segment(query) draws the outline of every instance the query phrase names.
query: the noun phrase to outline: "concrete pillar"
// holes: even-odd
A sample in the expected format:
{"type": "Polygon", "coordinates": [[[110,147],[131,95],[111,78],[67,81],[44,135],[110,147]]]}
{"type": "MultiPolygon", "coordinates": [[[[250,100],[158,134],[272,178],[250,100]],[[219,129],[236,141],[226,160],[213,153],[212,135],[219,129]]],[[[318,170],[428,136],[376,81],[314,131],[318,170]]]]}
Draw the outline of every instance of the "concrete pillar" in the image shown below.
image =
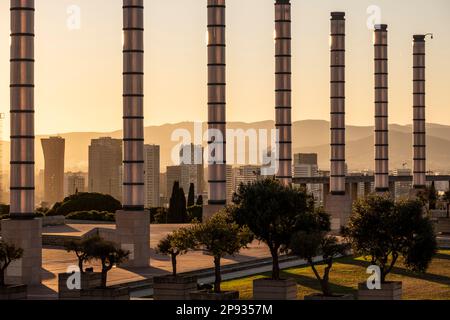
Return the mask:
{"type": "Polygon", "coordinates": [[[345,12],[331,12],[331,19],[330,49],[331,55],[331,144],[331,169],[330,190],[331,194],[337,195],[341,195],[345,194],[345,106],[345,12]]]}
{"type": "Polygon", "coordinates": [[[144,11],[143,0],[123,0],[123,99],[124,145],[123,178],[123,209],[116,214],[117,228],[117,238],[122,248],[131,252],[130,259],[127,265],[134,267],[144,267],[149,265],[150,236],[149,231],[150,226],[149,213],[144,210],[144,115],[143,109],[144,91],[144,11]]]}
{"type": "Polygon", "coordinates": [[[414,189],[424,189],[426,186],[426,131],[425,108],[425,35],[414,35],[413,40],[413,123],[413,141],[413,185],[414,189]]]}
{"type": "Polygon", "coordinates": [[[291,67],[291,5],[290,0],[276,0],[275,5],[275,90],[276,128],[278,133],[277,144],[277,171],[276,178],[285,185],[290,185],[292,182],[292,132],[291,105],[292,93],[291,80],[292,76],[291,67]]]}
{"type": "Polygon", "coordinates": [[[6,279],[8,283],[19,283],[34,285],[41,283],[42,248],[41,231],[41,221],[35,219],[35,192],[34,170],[35,166],[34,151],[35,144],[34,125],[34,25],[35,8],[34,0],[11,0],[11,41],[10,74],[11,150],[10,175],[10,212],[11,220],[3,220],[1,224],[2,238],[7,242],[12,243],[24,250],[24,255],[22,259],[11,264],[7,271],[6,279]]]}
{"type": "Polygon", "coordinates": [[[204,210],[204,215],[208,217],[215,213],[226,205],[226,96],[226,0],[207,0],[208,40],[208,113],[209,147],[208,158],[209,194],[208,205],[204,210]]]}
{"type": "Polygon", "coordinates": [[[383,193],[389,191],[389,169],[388,120],[388,36],[387,25],[383,24],[381,25],[375,25],[374,36],[374,48],[375,56],[374,60],[375,94],[375,188],[376,192],[383,193]]]}

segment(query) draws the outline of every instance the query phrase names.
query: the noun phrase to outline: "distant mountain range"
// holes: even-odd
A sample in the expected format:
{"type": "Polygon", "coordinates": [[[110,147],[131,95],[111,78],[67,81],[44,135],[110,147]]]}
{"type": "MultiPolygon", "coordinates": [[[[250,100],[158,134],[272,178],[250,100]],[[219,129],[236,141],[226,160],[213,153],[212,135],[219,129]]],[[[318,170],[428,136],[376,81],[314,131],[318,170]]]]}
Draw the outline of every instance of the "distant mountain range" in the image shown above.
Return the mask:
{"type": "MultiPolygon", "coordinates": [[[[293,129],[294,152],[313,152],[319,154],[319,165],[321,169],[329,169],[329,122],[320,120],[307,120],[294,122],[293,129]]],[[[373,169],[373,126],[347,126],[347,161],[350,170],[373,169]]],[[[122,131],[104,133],[94,132],[78,132],[62,134],[60,136],[66,139],[66,171],[87,171],[88,163],[88,148],[91,139],[108,136],[121,139],[122,131]]],[[[435,171],[450,171],[450,126],[434,124],[427,124],[428,168],[435,171]]],[[[184,129],[193,134],[194,123],[190,122],[170,124],[158,126],[145,127],[145,138],[147,144],[157,144],[161,146],[161,170],[165,172],[165,167],[172,164],[171,157],[172,149],[181,141],[171,141],[172,133],[177,129],[184,129]]],[[[412,125],[403,126],[394,124],[390,126],[390,154],[391,168],[399,168],[406,162],[408,167],[412,167],[412,125]]],[[[259,129],[270,130],[274,127],[274,121],[265,121],[261,122],[249,123],[232,122],[228,124],[228,128],[245,130],[252,129],[261,130],[259,129]]],[[[43,155],[40,140],[43,136],[36,136],[36,169],[42,169],[44,165],[43,155]]],[[[4,169],[9,161],[9,142],[3,142],[3,154],[2,161],[4,169]]],[[[204,131],[207,125],[202,125],[204,131]]]]}

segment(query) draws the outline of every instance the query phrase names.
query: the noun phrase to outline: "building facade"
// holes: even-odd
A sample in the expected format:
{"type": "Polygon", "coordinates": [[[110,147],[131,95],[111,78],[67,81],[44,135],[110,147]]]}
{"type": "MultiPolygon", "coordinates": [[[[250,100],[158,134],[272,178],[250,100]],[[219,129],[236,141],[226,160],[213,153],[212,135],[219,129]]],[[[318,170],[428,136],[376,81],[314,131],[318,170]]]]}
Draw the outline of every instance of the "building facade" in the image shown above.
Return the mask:
{"type": "Polygon", "coordinates": [[[156,207],[160,207],[161,203],[160,202],[161,195],[160,194],[160,146],[156,145],[144,145],[144,159],[145,181],[145,206],[148,208],[156,207]]]}
{"type": "Polygon", "coordinates": [[[105,138],[93,139],[89,148],[89,169],[88,188],[89,192],[93,192],[110,195],[122,202],[121,172],[122,162],[122,140],[107,137],[105,138]]]}
{"type": "Polygon", "coordinates": [[[44,197],[43,201],[51,206],[55,203],[63,200],[64,196],[64,171],[65,149],[65,139],[58,137],[49,137],[51,138],[41,139],[41,142],[45,161],[44,176],[44,197]]]}

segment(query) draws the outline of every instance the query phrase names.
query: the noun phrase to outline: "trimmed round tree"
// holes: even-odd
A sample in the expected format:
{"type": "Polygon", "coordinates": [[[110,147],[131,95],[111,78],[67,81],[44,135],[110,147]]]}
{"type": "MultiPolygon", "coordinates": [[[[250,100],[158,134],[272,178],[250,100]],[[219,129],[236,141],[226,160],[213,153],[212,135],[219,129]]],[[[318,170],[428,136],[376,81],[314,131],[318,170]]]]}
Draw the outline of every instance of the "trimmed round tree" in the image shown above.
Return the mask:
{"type": "Polygon", "coordinates": [[[437,243],[436,238],[431,220],[423,214],[423,203],[419,200],[407,200],[396,202],[387,196],[373,195],[355,202],[349,225],[343,229],[343,234],[352,245],[354,253],[370,259],[371,263],[380,267],[382,283],[386,283],[386,277],[394,268],[400,257],[404,257],[404,263],[407,268],[415,272],[425,272],[437,251],[437,243]]]}
{"type": "Polygon", "coordinates": [[[217,213],[204,223],[193,226],[193,234],[198,246],[211,254],[214,258],[215,278],[214,289],[214,293],[221,293],[221,259],[228,255],[232,256],[236,254],[242,249],[247,247],[247,245],[253,241],[253,235],[247,227],[238,225],[228,211],[225,209],[217,213]]]}
{"type": "Polygon", "coordinates": [[[283,185],[274,179],[266,179],[249,184],[241,184],[238,189],[233,198],[234,203],[233,212],[234,217],[239,224],[248,226],[257,239],[265,243],[269,248],[273,260],[272,277],[273,280],[280,280],[279,255],[287,252],[292,235],[298,231],[304,230],[305,226],[314,214],[314,198],[303,189],[298,189],[283,185]]]}
{"type": "Polygon", "coordinates": [[[340,243],[336,237],[327,235],[330,230],[330,216],[322,211],[320,209],[316,214],[310,226],[307,230],[299,231],[292,236],[290,247],[291,252],[301,258],[306,260],[312,269],[321,287],[323,296],[328,297],[333,297],[329,282],[330,273],[333,266],[334,259],[346,254],[350,248],[350,243],[340,243]],[[317,267],[320,264],[325,264],[323,274],[321,275],[317,267]],[[322,256],[324,262],[316,264],[315,259],[318,256],[322,256]]]}
{"type": "Polygon", "coordinates": [[[6,287],[5,278],[6,270],[12,262],[18,260],[22,258],[24,253],[23,249],[17,247],[13,244],[8,243],[0,239],[0,287],[6,287]]]}
{"type": "Polygon", "coordinates": [[[181,228],[168,235],[159,242],[156,249],[157,253],[169,256],[171,257],[172,267],[173,273],[173,277],[177,277],[177,257],[181,255],[185,254],[191,249],[195,249],[195,242],[193,233],[192,229],[186,228],[181,228]]]}

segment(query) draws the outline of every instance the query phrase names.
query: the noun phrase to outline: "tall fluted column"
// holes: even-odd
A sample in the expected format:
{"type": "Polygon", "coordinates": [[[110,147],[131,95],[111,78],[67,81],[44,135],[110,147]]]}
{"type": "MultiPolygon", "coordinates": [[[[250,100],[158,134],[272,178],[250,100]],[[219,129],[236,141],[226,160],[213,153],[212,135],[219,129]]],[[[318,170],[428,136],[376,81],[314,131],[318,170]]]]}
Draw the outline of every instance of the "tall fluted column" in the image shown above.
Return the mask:
{"type": "Polygon", "coordinates": [[[35,165],[34,152],[34,64],[34,0],[11,0],[11,54],[10,65],[11,71],[10,75],[11,119],[11,148],[10,201],[11,205],[10,214],[13,219],[26,219],[34,217],[35,205],[35,192],[34,169],[35,165]]]}
{"type": "Polygon", "coordinates": [[[425,35],[414,35],[413,52],[413,101],[414,99],[413,110],[414,115],[413,124],[413,154],[414,160],[413,171],[413,185],[415,189],[420,189],[425,188],[426,184],[426,131],[425,108],[425,35]]]}
{"type": "Polygon", "coordinates": [[[331,142],[331,165],[330,188],[330,193],[336,195],[345,194],[345,178],[346,174],[345,169],[345,81],[345,12],[331,12],[331,19],[330,49],[331,53],[331,142]]]}
{"type": "Polygon", "coordinates": [[[208,116],[209,144],[208,175],[209,173],[209,205],[216,206],[221,206],[226,204],[226,31],[226,5],[225,0],[207,0],[208,38],[208,116]]]}
{"type": "Polygon", "coordinates": [[[374,36],[374,44],[375,60],[374,58],[375,78],[375,188],[376,192],[389,192],[389,171],[388,118],[388,34],[387,25],[383,24],[381,25],[375,25],[374,36]]]}
{"type": "Polygon", "coordinates": [[[144,13],[143,0],[123,0],[123,31],[124,35],[123,58],[123,99],[124,143],[123,196],[123,204],[124,210],[135,211],[144,209],[144,159],[143,155],[144,143],[144,127],[143,104],[144,96],[143,92],[144,82],[144,13]]]}
{"type": "Polygon", "coordinates": [[[125,265],[133,267],[145,267],[149,266],[150,250],[150,232],[149,228],[150,222],[149,213],[144,210],[144,118],[143,114],[144,86],[144,0],[123,0],[123,100],[124,141],[123,182],[123,210],[116,212],[116,238],[122,248],[130,252],[130,258],[125,265]]]}
{"type": "Polygon", "coordinates": [[[291,98],[292,94],[291,81],[292,74],[291,69],[291,5],[290,0],[276,0],[275,5],[275,64],[276,68],[275,73],[275,98],[276,120],[276,126],[278,134],[277,145],[277,169],[276,178],[285,185],[292,184],[292,137],[291,98]]]}

